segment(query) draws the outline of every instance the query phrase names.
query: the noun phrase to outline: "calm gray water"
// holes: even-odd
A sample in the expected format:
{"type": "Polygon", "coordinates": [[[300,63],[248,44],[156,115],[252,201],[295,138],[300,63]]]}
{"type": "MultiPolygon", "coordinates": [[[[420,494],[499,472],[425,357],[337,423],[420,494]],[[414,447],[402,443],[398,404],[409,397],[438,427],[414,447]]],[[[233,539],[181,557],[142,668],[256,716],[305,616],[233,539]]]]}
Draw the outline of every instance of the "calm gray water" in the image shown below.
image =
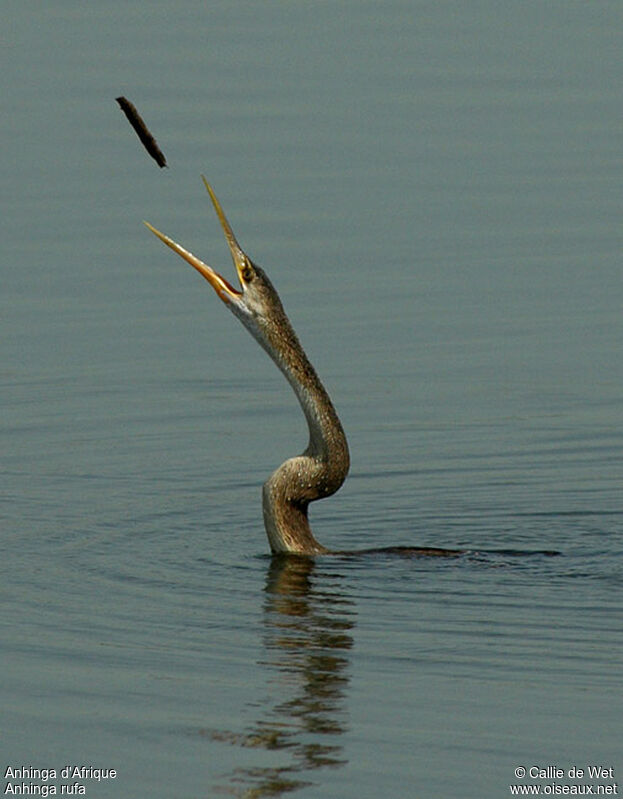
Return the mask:
{"type": "Polygon", "coordinates": [[[575,785],[612,785],[622,778],[622,621],[623,337],[621,108],[623,9],[619,2],[347,2],[25,3],[3,3],[3,164],[0,465],[2,706],[0,740],[1,768],[57,769],[50,781],[4,777],[4,794],[19,785],[81,785],[88,797],[404,797],[505,797],[511,785],[571,785],[570,767],[604,766],[613,777],[575,779],[575,785]],[[212,181],[243,246],[269,273],[344,422],[353,454],[352,474],[339,494],[311,509],[319,540],[340,549],[406,544],[468,548],[472,554],[455,560],[407,559],[387,555],[272,561],[261,522],[260,485],[274,467],[306,444],[303,418],[283,377],[201,279],[142,228],[146,218],[230,277],[234,270],[199,174],[212,181]],[[113,100],[122,93],[135,102],[168,158],[170,169],[160,170],[144,151],[113,100]],[[64,779],[67,765],[116,770],[115,779],[64,779]],[[565,777],[514,777],[516,767],[560,767],[565,777]]]}

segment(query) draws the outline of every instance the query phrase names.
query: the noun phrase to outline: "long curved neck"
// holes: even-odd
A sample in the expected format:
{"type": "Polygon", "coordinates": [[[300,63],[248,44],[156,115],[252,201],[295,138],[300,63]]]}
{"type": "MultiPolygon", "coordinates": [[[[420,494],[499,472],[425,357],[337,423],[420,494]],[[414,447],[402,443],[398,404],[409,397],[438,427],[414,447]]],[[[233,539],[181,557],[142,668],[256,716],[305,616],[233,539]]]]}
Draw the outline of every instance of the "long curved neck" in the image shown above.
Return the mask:
{"type": "Polygon", "coordinates": [[[309,444],[302,454],[283,463],[264,484],[263,493],[264,521],[272,552],[312,555],[329,552],[314,537],[308,522],[307,509],[310,502],[333,494],[342,485],[348,472],[350,461],[346,436],[334,407],[314,368],[305,353],[287,318],[261,343],[291,384],[307,420],[309,431],[309,444]]]}

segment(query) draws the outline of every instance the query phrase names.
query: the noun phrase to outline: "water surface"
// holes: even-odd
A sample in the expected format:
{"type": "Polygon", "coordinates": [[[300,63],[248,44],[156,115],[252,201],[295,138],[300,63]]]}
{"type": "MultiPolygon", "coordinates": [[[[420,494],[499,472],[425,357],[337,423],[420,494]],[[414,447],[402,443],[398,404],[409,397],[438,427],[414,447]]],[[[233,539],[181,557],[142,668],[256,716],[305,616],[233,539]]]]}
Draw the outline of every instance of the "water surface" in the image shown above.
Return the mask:
{"type": "Polygon", "coordinates": [[[88,796],[204,797],[213,795],[331,797],[508,795],[516,766],[610,766],[620,778],[621,703],[622,341],[620,104],[622,11],[615,3],[320,3],[170,3],[29,6],[9,1],[5,10],[4,192],[1,335],[2,750],[4,766],[60,769],[67,764],[117,769],[115,781],[84,782],[88,796]],[[407,544],[469,549],[458,559],[408,559],[387,555],[271,560],[261,520],[260,486],[272,468],[305,446],[305,425],[289,386],[268,359],[198,276],[151,237],[139,222],[145,217],[231,277],[228,251],[198,175],[203,171],[214,185],[243,246],[269,273],[341,415],[352,451],[352,473],[339,494],[311,509],[318,540],[338,550],[407,544]],[[123,93],[138,106],[171,165],[160,171],[146,154],[113,100],[123,93]]]}

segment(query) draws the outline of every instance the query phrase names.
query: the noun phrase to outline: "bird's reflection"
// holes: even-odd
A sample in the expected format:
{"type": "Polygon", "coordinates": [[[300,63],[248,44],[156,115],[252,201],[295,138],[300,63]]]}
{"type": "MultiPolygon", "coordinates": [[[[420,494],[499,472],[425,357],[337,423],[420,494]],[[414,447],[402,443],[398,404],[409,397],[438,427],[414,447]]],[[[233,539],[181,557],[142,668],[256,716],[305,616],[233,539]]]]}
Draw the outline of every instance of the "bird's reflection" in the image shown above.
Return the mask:
{"type": "Polygon", "coordinates": [[[224,731],[212,732],[210,738],[243,747],[261,748],[277,755],[269,757],[272,765],[264,767],[240,767],[228,776],[228,787],[222,786],[221,792],[246,797],[280,796],[314,783],[312,772],[325,768],[336,768],[345,764],[340,737],[347,729],[346,691],[349,679],[349,651],[352,647],[353,603],[343,597],[338,587],[332,587],[332,580],[340,580],[334,572],[328,573],[310,557],[291,557],[271,558],[266,581],[264,611],[264,633],[265,657],[259,662],[269,673],[268,695],[254,724],[243,734],[224,731]]]}

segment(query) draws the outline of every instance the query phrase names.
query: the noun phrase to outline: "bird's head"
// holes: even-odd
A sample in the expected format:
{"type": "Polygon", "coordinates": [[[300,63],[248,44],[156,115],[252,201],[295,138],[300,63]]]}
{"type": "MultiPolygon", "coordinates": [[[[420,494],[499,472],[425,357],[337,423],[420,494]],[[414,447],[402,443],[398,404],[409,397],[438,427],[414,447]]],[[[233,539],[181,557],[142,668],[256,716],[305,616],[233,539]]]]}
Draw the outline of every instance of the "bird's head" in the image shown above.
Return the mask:
{"type": "Polygon", "coordinates": [[[236,270],[240,288],[235,288],[222,276],[190,252],[147,222],[144,223],[159,239],[177,253],[199,272],[210,284],[220,298],[243,323],[260,343],[265,346],[276,324],[284,323],[289,324],[278,295],[266,273],[250,259],[239,245],[231,227],[212,188],[203,175],[201,176],[212,201],[226,238],[236,270]]]}

